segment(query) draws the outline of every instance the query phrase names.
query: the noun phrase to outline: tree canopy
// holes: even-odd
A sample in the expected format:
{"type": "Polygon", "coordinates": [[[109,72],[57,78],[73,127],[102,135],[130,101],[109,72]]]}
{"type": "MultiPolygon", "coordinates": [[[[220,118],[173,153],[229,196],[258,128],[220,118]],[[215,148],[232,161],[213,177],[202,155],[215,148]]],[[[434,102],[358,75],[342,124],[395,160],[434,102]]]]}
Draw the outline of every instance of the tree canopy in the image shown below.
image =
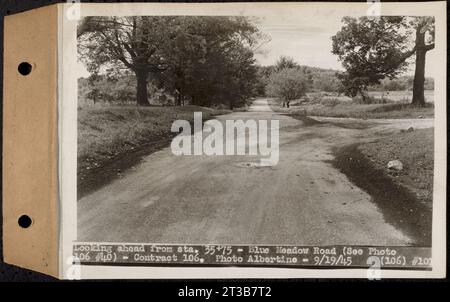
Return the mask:
{"type": "Polygon", "coordinates": [[[112,73],[131,72],[135,74],[137,82],[137,105],[149,105],[147,87],[150,79],[173,94],[177,99],[178,104],[182,104],[187,96],[193,104],[209,106],[215,103],[225,103],[231,107],[251,95],[254,89],[254,79],[256,75],[255,59],[253,58],[254,50],[258,45],[261,34],[247,17],[235,17],[159,16],[155,17],[87,17],[81,21],[78,28],[79,52],[80,58],[93,75],[106,69],[112,73]]]}
{"type": "Polygon", "coordinates": [[[434,19],[430,17],[417,17],[384,16],[380,17],[362,17],[358,18],[344,17],[342,21],[345,25],[332,38],[332,53],[337,55],[346,71],[338,75],[344,87],[346,94],[353,96],[359,93],[364,97],[369,85],[379,84],[382,79],[386,78],[393,79],[405,71],[409,63],[407,59],[416,53],[416,71],[413,92],[413,103],[424,103],[423,88],[424,81],[425,53],[434,48],[434,19]]]}

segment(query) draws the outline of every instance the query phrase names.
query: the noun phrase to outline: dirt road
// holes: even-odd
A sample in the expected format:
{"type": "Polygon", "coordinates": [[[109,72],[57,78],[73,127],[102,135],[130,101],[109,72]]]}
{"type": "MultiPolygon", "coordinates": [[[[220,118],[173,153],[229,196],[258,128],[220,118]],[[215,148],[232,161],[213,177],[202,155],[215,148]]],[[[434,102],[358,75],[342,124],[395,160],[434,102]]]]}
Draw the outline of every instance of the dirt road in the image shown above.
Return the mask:
{"type": "Polygon", "coordinates": [[[433,126],[433,119],[407,120],[386,120],[368,121],[320,118],[316,120],[271,112],[266,100],[256,100],[248,112],[237,112],[218,117],[222,121],[229,119],[275,119],[280,121],[280,158],[278,164],[272,167],[260,167],[250,164],[259,161],[257,156],[174,156],[169,147],[149,155],[139,164],[125,172],[122,178],[116,180],[99,190],[78,200],[78,237],[80,241],[171,243],[199,243],[319,245],[349,244],[370,245],[410,245],[415,240],[385,221],[382,212],[367,193],[353,184],[331,164],[334,148],[357,142],[369,141],[387,132],[410,127],[425,128],[433,126]]]}

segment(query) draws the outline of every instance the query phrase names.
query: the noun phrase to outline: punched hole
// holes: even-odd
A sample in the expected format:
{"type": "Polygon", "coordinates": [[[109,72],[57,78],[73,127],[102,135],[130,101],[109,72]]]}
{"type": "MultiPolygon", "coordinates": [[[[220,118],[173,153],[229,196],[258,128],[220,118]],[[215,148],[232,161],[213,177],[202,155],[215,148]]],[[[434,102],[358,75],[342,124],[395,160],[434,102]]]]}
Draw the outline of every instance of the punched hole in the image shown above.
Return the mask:
{"type": "Polygon", "coordinates": [[[27,215],[23,215],[19,217],[18,222],[19,226],[23,228],[27,228],[30,227],[32,223],[32,219],[27,215]]]}
{"type": "Polygon", "coordinates": [[[18,65],[18,71],[20,74],[25,76],[31,73],[32,69],[32,65],[27,62],[23,62],[18,65]]]}

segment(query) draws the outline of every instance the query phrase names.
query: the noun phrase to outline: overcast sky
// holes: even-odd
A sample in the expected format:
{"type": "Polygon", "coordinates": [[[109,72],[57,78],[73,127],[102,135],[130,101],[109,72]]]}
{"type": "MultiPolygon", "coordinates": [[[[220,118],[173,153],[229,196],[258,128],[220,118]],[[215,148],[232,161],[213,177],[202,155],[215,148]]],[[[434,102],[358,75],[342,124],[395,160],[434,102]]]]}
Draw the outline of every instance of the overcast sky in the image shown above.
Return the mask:
{"type": "Polygon", "coordinates": [[[259,19],[258,26],[261,31],[269,36],[271,40],[263,46],[265,53],[256,55],[257,61],[262,65],[273,65],[281,55],[293,57],[299,64],[326,68],[341,69],[341,64],[337,61],[337,57],[331,53],[331,38],[341,26],[340,22],[341,18],[333,16],[329,17],[321,17],[320,23],[316,18],[290,18],[273,16],[259,19]]]}

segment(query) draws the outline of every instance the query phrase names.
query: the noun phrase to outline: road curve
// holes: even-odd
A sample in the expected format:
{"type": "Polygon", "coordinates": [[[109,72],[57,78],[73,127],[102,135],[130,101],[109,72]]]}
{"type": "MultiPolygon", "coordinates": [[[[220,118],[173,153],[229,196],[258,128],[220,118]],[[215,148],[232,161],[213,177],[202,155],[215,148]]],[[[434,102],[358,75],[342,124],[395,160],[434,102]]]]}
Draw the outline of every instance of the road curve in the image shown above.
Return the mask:
{"type": "MultiPolygon", "coordinates": [[[[409,245],[413,240],[385,221],[382,213],[371,200],[371,196],[353,184],[328,162],[333,159],[332,148],[359,141],[371,140],[382,131],[394,129],[385,123],[374,123],[372,127],[363,130],[350,127],[341,127],[336,123],[312,123],[283,114],[272,112],[265,99],[260,99],[246,112],[237,112],[217,117],[221,121],[233,119],[280,120],[280,157],[277,165],[264,167],[250,164],[259,161],[259,156],[174,156],[168,147],[146,157],[141,163],[124,173],[123,177],[78,200],[78,241],[211,244],[275,244],[298,245],[334,245],[341,244],[364,245],[409,245]]],[[[409,121],[396,120],[397,127],[408,127],[409,121]]]]}

